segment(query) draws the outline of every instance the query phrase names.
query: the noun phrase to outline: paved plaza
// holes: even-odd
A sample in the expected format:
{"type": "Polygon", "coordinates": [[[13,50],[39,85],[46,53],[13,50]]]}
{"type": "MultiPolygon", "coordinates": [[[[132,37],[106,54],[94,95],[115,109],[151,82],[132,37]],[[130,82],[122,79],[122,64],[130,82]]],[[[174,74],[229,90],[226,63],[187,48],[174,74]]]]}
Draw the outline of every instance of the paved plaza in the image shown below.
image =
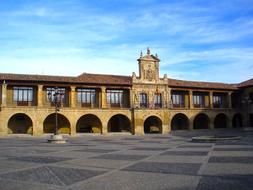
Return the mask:
{"type": "Polygon", "coordinates": [[[252,189],[253,185],[253,133],[249,132],[225,130],[184,131],[176,132],[169,135],[147,135],[143,136],[121,135],[85,135],[77,137],[68,137],[68,144],[50,144],[46,142],[46,137],[12,136],[0,138],[0,190],[70,190],[90,190],[94,189],[101,190],[105,189],[112,190],[117,189],[130,190],[140,189],[151,190],[162,189],[189,190],[193,189],[202,190],[229,190],[252,189]],[[239,140],[210,143],[194,143],[190,141],[192,136],[219,134],[225,134],[230,135],[239,135],[243,138],[239,140]]]}

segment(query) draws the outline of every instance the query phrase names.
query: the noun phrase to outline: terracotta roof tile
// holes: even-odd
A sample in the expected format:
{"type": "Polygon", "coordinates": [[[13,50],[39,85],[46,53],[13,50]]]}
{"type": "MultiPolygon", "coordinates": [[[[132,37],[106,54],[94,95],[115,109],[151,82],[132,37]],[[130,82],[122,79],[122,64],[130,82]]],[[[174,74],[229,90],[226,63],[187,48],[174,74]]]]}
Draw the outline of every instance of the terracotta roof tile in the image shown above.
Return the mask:
{"type": "Polygon", "coordinates": [[[204,82],[192,81],[188,81],[172,79],[168,79],[168,85],[174,87],[187,87],[196,88],[213,89],[217,89],[230,90],[234,90],[238,89],[236,85],[236,84],[217,83],[215,82],[204,82]]]}
{"type": "Polygon", "coordinates": [[[82,73],[84,74],[79,75],[76,79],[77,82],[82,82],[89,83],[93,84],[94,83],[105,84],[109,84],[126,85],[131,85],[132,83],[132,77],[128,76],[109,75],[96,74],[82,73]]]}
{"type": "Polygon", "coordinates": [[[250,79],[241,83],[240,82],[237,86],[240,88],[242,87],[253,86],[253,78],[251,79],[250,79]]]}
{"type": "MultiPolygon", "coordinates": [[[[0,80],[20,81],[43,82],[50,82],[77,83],[92,84],[127,85],[129,86],[132,85],[132,78],[129,76],[110,75],[96,74],[84,73],[76,77],[62,76],[37,75],[16,74],[0,73],[0,80]]],[[[221,83],[207,82],[189,81],[173,79],[168,79],[168,85],[172,87],[184,87],[195,88],[212,89],[235,90],[236,90],[241,87],[244,87],[253,85],[253,79],[248,80],[239,84],[231,84],[221,83]]]]}
{"type": "Polygon", "coordinates": [[[35,75],[17,74],[0,74],[0,80],[20,81],[44,82],[55,82],[74,83],[79,83],[98,84],[103,84],[122,85],[131,85],[132,83],[132,78],[128,76],[105,75],[93,74],[89,74],[85,73],[81,75],[76,77],[60,76],[39,75],[35,75]]]}

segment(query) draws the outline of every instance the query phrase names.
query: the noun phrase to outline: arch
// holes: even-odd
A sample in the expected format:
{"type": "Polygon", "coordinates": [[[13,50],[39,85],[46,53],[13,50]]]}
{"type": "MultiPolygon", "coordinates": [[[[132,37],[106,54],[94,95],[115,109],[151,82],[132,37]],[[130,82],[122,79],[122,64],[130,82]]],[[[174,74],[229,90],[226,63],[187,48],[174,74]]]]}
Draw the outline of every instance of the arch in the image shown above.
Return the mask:
{"type": "Polygon", "coordinates": [[[162,133],[162,122],[160,118],[156,116],[150,116],[147,118],[146,119],[144,123],[144,132],[145,134],[156,133],[162,133]]]}
{"type": "Polygon", "coordinates": [[[210,121],[209,117],[205,114],[203,113],[201,113],[197,115],[194,120],[194,124],[193,128],[196,129],[208,129],[209,127],[210,121]]]}
{"type": "Polygon", "coordinates": [[[188,117],[185,114],[179,113],[173,116],[175,117],[172,118],[171,125],[171,130],[188,130],[189,128],[189,121],[188,117]]]}
{"type": "Polygon", "coordinates": [[[223,113],[221,113],[217,115],[214,120],[214,128],[227,128],[227,116],[223,113]]]}
{"type": "Polygon", "coordinates": [[[112,116],[108,122],[108,132],[131,132],[131,123],[128,117],[124,115],[120,114],[118,114],[113,116],[112,116]]]}
{"type": "MultiPolygon", "coordinates": [[[[58,113],[58,132],[61,134],[70,134],[70,123],[68,119],[63,115],[58,113]]],[[[51,113],[53,114],[48,115],[44,121],[43,124],[43,132],[46,133],[54,133],[55,129],[55,113],[51,113]]]]}
{"type": "Polygon", "coordinates": [[[243,119],[242,114],[238,113],[237,113],[233,116],[232,123],[233,128],[242,128],[243,126],[243,119]]]}
{"type": "Polygon", "coordinates": [[[33,123],[31,119],[28,115],[22,113],[19,113],[15,114],[9,119],[8,124],[9,133],[14,134],[32,134],[33,130],[33,123]]]}
{"type": "Polygon", "coordinates": [[[102,125],[101,121],[96,115],[90,114],[86,114],[79,118],[76,125],[76,132],[79,133],[101,133],[102,131],[102,125]]]}

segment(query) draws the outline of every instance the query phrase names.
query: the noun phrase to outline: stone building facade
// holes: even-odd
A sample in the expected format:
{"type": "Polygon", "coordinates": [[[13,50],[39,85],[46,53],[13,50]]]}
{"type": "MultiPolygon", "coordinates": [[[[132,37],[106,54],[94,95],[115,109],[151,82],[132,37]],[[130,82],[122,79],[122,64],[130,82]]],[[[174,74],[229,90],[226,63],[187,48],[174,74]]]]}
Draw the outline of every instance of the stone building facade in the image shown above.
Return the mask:
{"type": "Polygon", "coordinates": [[[228,84],[177,80],[169,78],[165,75],[162,77],[159,76],[159,59],[157,55],[152,55],[148,48],[146,55],[141,54],[138,60],[139,68],[139,75],[125,76],[90,74],[84,73],[76,77],[49,76],[43,75],[0,74],[0,81],[1,85],[0,92],[0,135],[15,134],[25,134],[40,135],[54,132],[55,120],[55,110],[48,97],[48,93],[52,93],[55,87],[61,90],[63,95],[61,107],[58,115],[59,133],[74,135],[84,133],[97,133],[101,134],[116,133],[125,133],[141,135],[151,133],[157,133],[166,134],[173,130],[189,130],[223,128],[234,128],[253,127],[253,79],[237,84],[228,84]]]}

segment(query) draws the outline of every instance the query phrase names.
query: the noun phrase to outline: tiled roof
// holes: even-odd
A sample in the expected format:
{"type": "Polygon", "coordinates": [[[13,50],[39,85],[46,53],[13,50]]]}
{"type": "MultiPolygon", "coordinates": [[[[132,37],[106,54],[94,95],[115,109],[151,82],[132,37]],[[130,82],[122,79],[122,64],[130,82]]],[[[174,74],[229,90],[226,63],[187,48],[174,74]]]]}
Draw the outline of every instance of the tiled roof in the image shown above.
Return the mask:
{"type": "Polygon", "coordinates": [[[241,87],[253,86],[253,78],[251,79],[250,79],[241,83],[238,84],[239,89],[241,87]]]}
{"type": "Polygon", "coordinates": [[[174,87],[187,87],[196,88],[213,89],[231,90],[235,90],[238,89],[236,85],[237,84],[227,84],[223,83],[209,82],[204,82],[192,81],[188,81],[172,79],[168,79],[168,85],[174,87]]]}
{"type": "Polygon", "coordinates": [[[57,76],[41,75],[37,75],[17,74],[1,73],[0,76],[0,80],[20,81],[26,81],[43,82],[74,82],[75,77],[57,76]]]}
{"type": "MultiPolygon", "coordinates": [[[[128,76],[108,75],[84,73],[76,77],[62,76],[37,75],[16,74],[0,73],[0,80],[19,81],[42,82],[48,82],[71,83],[78,83],[100,85],[98,84],[119,85],[128,85],[128,86],[132,85],[132,77],[128,76]]],[[[240,88],[253,85],[253,79],[248,80],[238,84],[231,84],[221,83],[207,82],[189,81],[173,79],[168,79],[168,85],[172,87],[185,87],[194,88],[211,89],[234,90],[238,90],[236,89],[240,88]]]]}
{"type": "Polygon", "coordinates": [[[91,84],[95,83],[102,84],[108,84],[125,85],[131,85],[132,83],[132,77],[128,76],[109,75],[96,74],[94,74],[84,73],[75,78],[76,82],[87,83],[91,83],[91,84]]]}
{"type": "Polygon", "coordinates": [[[96,84],[102,84],[123,85],[131,85],[132,83],[132,78],[128,76],[105,75],[83,73],[82,75],[76,77],[58,76],[40,75],[36,75],[16,74],[0,74],[0,80],[19,81],[43,82],[56,82],[71,83],[75,83],[96,84]]]}

